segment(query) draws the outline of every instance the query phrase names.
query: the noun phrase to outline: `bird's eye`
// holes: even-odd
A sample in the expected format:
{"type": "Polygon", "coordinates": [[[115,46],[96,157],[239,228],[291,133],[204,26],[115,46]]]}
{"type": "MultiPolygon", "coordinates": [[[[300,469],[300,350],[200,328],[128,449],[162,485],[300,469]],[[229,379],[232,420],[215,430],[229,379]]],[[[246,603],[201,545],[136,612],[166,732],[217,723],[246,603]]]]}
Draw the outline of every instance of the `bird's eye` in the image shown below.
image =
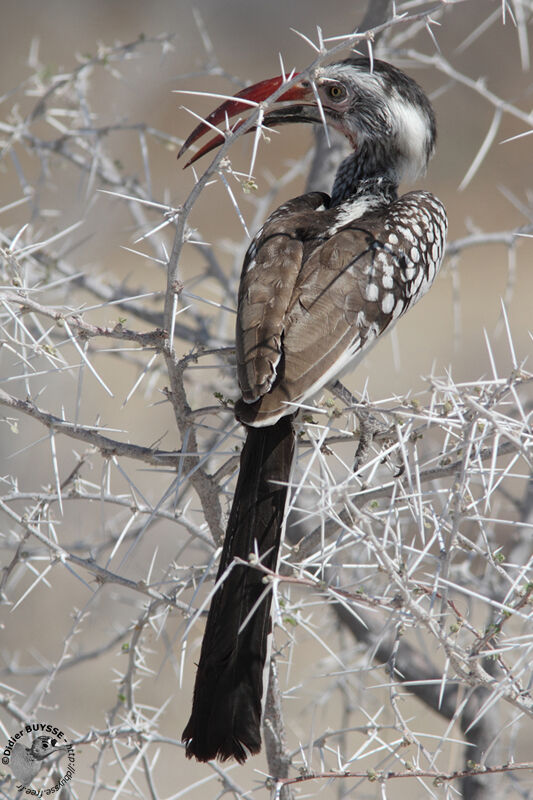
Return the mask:
{"type": "Polygon", "coordinates": [[[327,92],[328,96],[333,100],[337,101],[343,99],[346,95],[346,91],[341,85],[336,84],[328,87],[327,92]]]}

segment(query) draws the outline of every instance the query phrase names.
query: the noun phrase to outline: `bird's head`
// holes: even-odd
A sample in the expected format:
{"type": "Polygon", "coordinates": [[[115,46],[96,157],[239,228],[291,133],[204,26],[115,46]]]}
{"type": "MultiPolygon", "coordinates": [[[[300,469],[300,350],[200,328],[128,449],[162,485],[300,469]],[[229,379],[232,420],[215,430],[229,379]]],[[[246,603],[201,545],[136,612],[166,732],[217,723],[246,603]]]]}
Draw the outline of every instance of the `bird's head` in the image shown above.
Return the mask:
{"type": "Polygon", "coordinates": [[[42,760],[48,756],[55,752],[67,750],[68,746],[58,744],[58,740],[54,738],[44,735],[35,738],[32,742],[30,749],[31,756],[37,760],[42,760]]]}
{"type": "MultiPolygon", "coordinates": [[[[435,117],[429,100],[415,81],[388,63],[375,59],[371,62],[367,57],[352,57],[345,60],[316,69],[311,77],[302,79],[282,93],[272,104],[274,108],[264,114],[262,124],[268,128],[288,123],[326,123],[341,132],[349,141],[355,152],[362,151],[366,157],[374,158],[378,167],[385,163],[398,183],[404,178],[411,180],[424,173],[435,146],[436,132],[435,117]]],[[[179,152],[179,157],[195,142],[216,125],[252,109],[254,105],[262,103],[283,86],[286,77],[278,76],[258,83],[243,90],[223,103],[192,131],[179,152]]],[[[225,141],[224,133],[211,138],[190,160],[187,166],[225,141]]],[[[231,130],[237,129],[247,120],[240,118],[231,130]]]]}

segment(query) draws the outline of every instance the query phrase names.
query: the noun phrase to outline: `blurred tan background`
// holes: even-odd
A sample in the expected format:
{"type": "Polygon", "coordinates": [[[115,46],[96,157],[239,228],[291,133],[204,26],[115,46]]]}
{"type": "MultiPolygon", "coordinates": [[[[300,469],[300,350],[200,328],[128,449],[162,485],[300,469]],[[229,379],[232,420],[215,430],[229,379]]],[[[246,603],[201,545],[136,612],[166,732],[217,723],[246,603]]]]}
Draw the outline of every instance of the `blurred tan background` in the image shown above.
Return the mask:
{"type": "MultiPolygon", "coordinates": [[[[103,120],[143,121],[180,139],[188,135],[195,120],[179,107],[184,103],[202,115],[212,108],[213,100],[175,95],[178,88],[232,93],[236,88],[223,77],[194,75],[204,69],[206,56],[190,2],[127,0],[6,0],[3,4],[2,41],[0,49],[0,93],[3,113],[10,107],[8,92],[21,84],[31,72],[27,62],[32,42],[39,41],[39,59],[55,73],[74,69],[77,54],[95,54],[98,42],[129,41],[143,34],[175,33],[172,46],[164,55],[154,46],[129,64],[121,79],[96,82],[92,98],[103,120]]],[[[533,245],[529,239],[518,240],[512,259],[503,243],[469,248],[451,266],[449,261],[428,297],[403,321],[395,333],[376,346],[349,384],[359,392],[367,380],[372,399],[424,389],[424,375],[452,370],[456,381],[475,379],[491,371],[483,331],[488,332],[502,377],[511,371],[512,361],[501,321],[501,297],[508,293],[508,313],[519,362],[531,354],[531,311],[533,304],[533,245]]],[[[458,85],[434,69],[411,65],[408,70],[432,96],[439,123],[439,148],[422,185],[436,193],[448,207],[451,242],[473,233],[509,231],[532,222],[533,163],[530,136],[505,145],[500,142],[527,129],[524,123],[505,113],[498,134],[482,166],[464,191],[457,190],[490,127],[495,108],[470,88],[458,85]]],[[[278,74],[280,52],[287,68],[307,66],[314,54],[290,28],[296,28],[315,40],[317,24],[327,37],[350,31],[362,17],[367,1],[322,3],[315,0],[224,0],[197,0],[193,7],[199,11],[224,71],[247,82],[278,74]]],[[[2,665],[18,665],[4,674],[5,683],[22,693],[17,703],[41,689],[37,665],[53,663],[60,657],[73,610],[91,602],[91,614],[81,640],[87,649],[105,640],[141,612],[143,600],[108,588],[93,601],[78,579],[65,575],[51,587],[38,586],[15,614],[3,613],[2,649],[8,654],[2,665]]],[[[533,105],[531,73],[523,71],[517,33],[510,19],[502,26],[499,1],[473,0],[448,10],[434,29],[442,53],[458,70],[527,113],[533,105]],[[462,44],[489,19],[493,19],[469,47],[462,44]]],[[[131,221],[115,199],[86,197],[85,186],[69,176],[64,185],[43,186],[47,204],[61,211],[58,229],[85,216],[83,232],[88,238],[70,257],[76,266],[150,288],[164,288],[163,274],[120,248],[132,245],[131,221]]],[[[105,727],[105,715],[115,702],[114,675],[124,667],[119,646],[98,660],[96,669],[66,670],[51,685],[44,701],[49,717],[81,734],[105,727]]],[[[161,720],[161,730],[172,738],[182,729],[189,707],[194,654],[188,654],[182,689],[178,683],[179,663],[164,656],[181,619],[169,623],[162,645],[156,624],[149,645],[156,654],[139,692],[143,702],[154,707],[174,695],[161,720]]],[[[137,373],[127,368],[119,380],[125,391],[113,400],[97,395],[106,425],[136,433],[138,443],[149,444],[164,435],[162,446],[169,449],[180,445],[168,406],[153,406],[160,396],[138,397],[124,409],[120,406],[137,373]]],[[[192,218],[229,272],[232,262],[226,242],[242,240],[241,227],[222,189],[216,187],[201,198],[192,218]]],[[[172,147],[150,149],[152,196],[176,206],[185,199],[193,184],[192,172],[183,172],[172,147]]],[[[312,141],[310,130],[298,127],[288,130],[261,149],[255,172],[261,189],[266,187],[266,171],[280,177],[291,161],[301,157],[312,141]]],[[[160,773],[160,791],[167,796],[211,773],[182,759],[177,763],[173,749],[170,762],[160,773]]],[[[48,441],[18,457],[21,480],[51,482],[48,441]]],[[[0,450],[6,459],[41,436],[38,426],[30,422],[17,437],[2,429],[0,450]]],[[[324,654],[309,640],[295,661],[305,680],[315,674],[317,661],[324,654]]],[[[132,576],[143,576],[155,550],[152,537],[137,548],[128,569],[132,576]]],[[[175,530],[170,526],[157,532],[157,565],[175,557],[175,530]]],[[[72,383],[46,393],[41,405],[56,413],[63,402],[72,413],[72,383]]],[[[0,206],[20,195],[13,167],[4,165],[0,178],[0,206]]],[[[130,138],[131,148],[115,154],[126,169],[143,174],[138,139],[130,138]]],[[[69,509],[65,518],[77,532],[92,531],[100,511],[89,519],[69,509]]],[[[252,140],[238,143],[232,156],[234,169],[247,169],[252,140]]],[[[431,37],[422,29],[408,45],[426,55],[435,53],[431,37]]],[[[190,253],[184,262],[184,277],[192,286],[200,257],[190,253]]],[[[284,188],[276,203],[303,190],[303,177],[284,188]]],[[[14,229],[27,220],[19,208],[1,221],[14,229]]],[[[89,780],[92,758],[85,750],[79,755],[80,773],[89,780]]],[[[59,444],[66,471],[74,462],[71,444],[59,444]]],[[[217,797],[215,784],[192,791],[190,797],[217,797]]],[[[254,210],[244,193],[238,200],[250,225],[254,210]]],[[[265,763],[259,759],[245,768],[248,784],[265,763]]],[[[158,492],[155,478],[135,474],[147,491],[158,492]]],[[[0,709],[5,732],[13,730],[13,720],[0,709]]],[[[105,380],[117,378],[109,366],[101,365],[105,380]]],[[[27,575],[20,579],[19,595],[32,583],[27,575]]],[[[87,394],[81,411],[89,413],[93,395],[87,394]]],[[[401,797],[405,789],[392,787],[390,797],[401,797]]],[[[320,676],[306,685],[320,691],[320,676]]],[[[304,714],[306,694],[298,702],[304,714]]],[[[231,338],[230,318],[224,335],[231,338]]],[[[92,475],[96,487],[104,478],[92,475]]],[[[230,378],[223,387],[231,394],[230,378]]],[[[78,796],[89,796],[81,785],[78,796]]]]}

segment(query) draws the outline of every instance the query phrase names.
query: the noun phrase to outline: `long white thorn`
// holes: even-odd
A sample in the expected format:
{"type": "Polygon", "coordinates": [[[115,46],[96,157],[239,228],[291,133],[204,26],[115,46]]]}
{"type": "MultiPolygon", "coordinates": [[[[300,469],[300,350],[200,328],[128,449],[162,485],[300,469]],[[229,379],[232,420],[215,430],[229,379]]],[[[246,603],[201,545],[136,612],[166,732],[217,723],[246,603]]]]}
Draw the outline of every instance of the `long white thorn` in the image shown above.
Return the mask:
{"type": "Polygon", "coordinates": [[[35,587],[38,584],[42,581],[44,581],[45,585],[51,588],[51,584],[45,578],[48,572],[53,568],[53,564],[48,564],[42,573],[38,573],[38,575],[34,582],[27,589],[10,610],[12,614],[21,604],[24,600],[31,592],[35,587]]]}
{"type": "MultiPolygon", "coordinates": [[[[176,90],[171,90],[175,93],[208,97],[216,99],[229,100],[235,100],[238,102],[251,107],[257,107],[261,104],[252,100],[241,98],[235,98],[234,96],[209,92],[190,90],[182,90],[178,89],[176,90]]],[[[204,120],[200,116],[200,119],[204,120]]]]}
{"type": "Polygon", "coordinates": [[[513,366],[515,370],[518,368],[518,363],[515,351],[511,332],[505,304],[502,299],[501,303],[502,307],[502,313],[507,335],[513,366]]]}
{"type": "Polygon", "coordinates": [[[327,51],[327,49],[324,43],[323,35],[321,27],[317,25],[317,35],[319,46],[319,52],[324,55],[327,51]]]}
{"type": "Polygon", "coordinates": [[[495,110],[491,124],[487,133],[471,165],[459,186],[459,191],[463,191],[469,184],[481,165],[494,141],[498,131],[502,117],[502,110],[499,106],[495,110]]]}
{"type": "Polygon", "coordinates": [[[217,134],[225,135],[224,131],[222,131],[206,119],[192,110],[185,106],[181,106],[180,108],[188,112],[192,116],[203,123],[210,128],[217,134]]]}
{"type": "Polygon", "coordinates": [[[320,48],[315,45],[306,35],[299,31],[291,27],[290,30],[305,41],[316,53],[320,54],[320,48]]]}
{"type": "Polygon", "coordinates": [[[120,198],[129,201],[156,208],[162,210],[166,213],[177,213],[178,209],[166,204],[157,202],[115,191],[101,189],[97,189],[97,192],[120,198]]]}
{"type": "Polygon", "coordinates": [[[331,144],[327,122],[324,111],[322,103],[320,98],[319,93],[314,80],[312,80],[311,83],[313,91],[324,129],[326,140],[328,147],[331,147],[331,144]]]}
{"type": "Polygon", "coordinates": [[[251,237],[243,216],[233,192],[224,174],[219,170],[219,176],[223,183],[228,193],[235,210],[247,237],[251,237]]]}
{"type": "Polygon", "coordinates": [[[504,144],[509,143],[514,141],[528,136],[533,135],[533,129],[532,129],[516,135],[508,138],[501,141],[500,144],[504,144]]]}
{"type": "Polygon", "coordinates": [[[278,53],[278,54],[280,65],[280,69],[284,82],[286,74],[283,58],[281,52],[278,53]]]}
{"type": "Polygon", "coordinates": [[[24,255],[28,255],[36,251],[48,246],[52,243],[64,237],[79,227],[83,224],[83,220],[81,220],[61,231],[40,242],[31,244],[15,252],[17,256],[24,255]]]}
{"type": "Polygon", "coordinates": [[[114,397],[113,392],[109,388],[93,366],[70,329],[65,319],[63,319],[63,324],[72,343],[94,376],[107,393],[112,397],[114,397]]]}
{"type": "Polygon", "coordinates": [[[251,178],[252,176],[258,150],[259,142],[260,138],[262,134],[262,124],[264,116],[264,112],[262,108],[261,108],[258,113],[257,123],[254,137],[252,153],[248,177],[251,178]]]}
{"type": "Polygon", "coordinates": [[[61,516],[63,516],[63,508],[61,486],[55,440],[55,434],[53,428],[50,428],[50,442],[52,462],[56,486],[59,508],[61,516]]]}
{"type": "Polygon", "coordinates": [[[146,375],[150,369],[152,365],[158,354],[154,353],[145,366],[138,377],[130,391],[126,397],[122,404],[122,409],[127,404],[146,375]]]}

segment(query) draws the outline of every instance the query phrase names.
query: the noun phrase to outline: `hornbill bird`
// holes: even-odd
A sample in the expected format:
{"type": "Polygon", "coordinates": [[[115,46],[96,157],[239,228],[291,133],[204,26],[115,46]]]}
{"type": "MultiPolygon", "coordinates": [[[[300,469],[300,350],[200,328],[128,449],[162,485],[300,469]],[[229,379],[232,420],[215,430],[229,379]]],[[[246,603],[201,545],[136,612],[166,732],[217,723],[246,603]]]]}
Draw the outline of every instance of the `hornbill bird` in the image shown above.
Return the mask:
{"type": "MultiPolygon", "coordinates": [[[[403,179],[412,180],[425,171],[436,142],[435,116],[428,99],[416,82],[389,63],[364,57],[353,57],[319,68],[282,92],[263,119],[263,125],[271,127],[286,123],[326,123],[346,136],[354,150],[339,166],[330,195],[314,191],[286,202],[270,215],[251,243],[245,257],[240,281],[236,330],[236,360],[241,397],[236,404],[236,416],[247,432],[217,578],[218,586],[212,598],[198,664],[191,717],[183,732],[187,756],[202,760],[235,758],[239,763],[259,751],[265,664],[271,627],[271,584],[264,582],[265,569],[276,571],[294,448],[293,418],[298,405],[319,391],[348,366],[355,366],[372,343],[427,292],[441,266],[447,226],[446,212],[439,200],[426,191],[413,191],[398,197],[398,186],[403,179]]],[[[268,99],[285,82],[283,75],[246,88],[211,113],[187,138],[179,155],[214,126],[268,99]]],[[[222,132],[206,143],[189,163],[226,141],[222,132]]]]}

